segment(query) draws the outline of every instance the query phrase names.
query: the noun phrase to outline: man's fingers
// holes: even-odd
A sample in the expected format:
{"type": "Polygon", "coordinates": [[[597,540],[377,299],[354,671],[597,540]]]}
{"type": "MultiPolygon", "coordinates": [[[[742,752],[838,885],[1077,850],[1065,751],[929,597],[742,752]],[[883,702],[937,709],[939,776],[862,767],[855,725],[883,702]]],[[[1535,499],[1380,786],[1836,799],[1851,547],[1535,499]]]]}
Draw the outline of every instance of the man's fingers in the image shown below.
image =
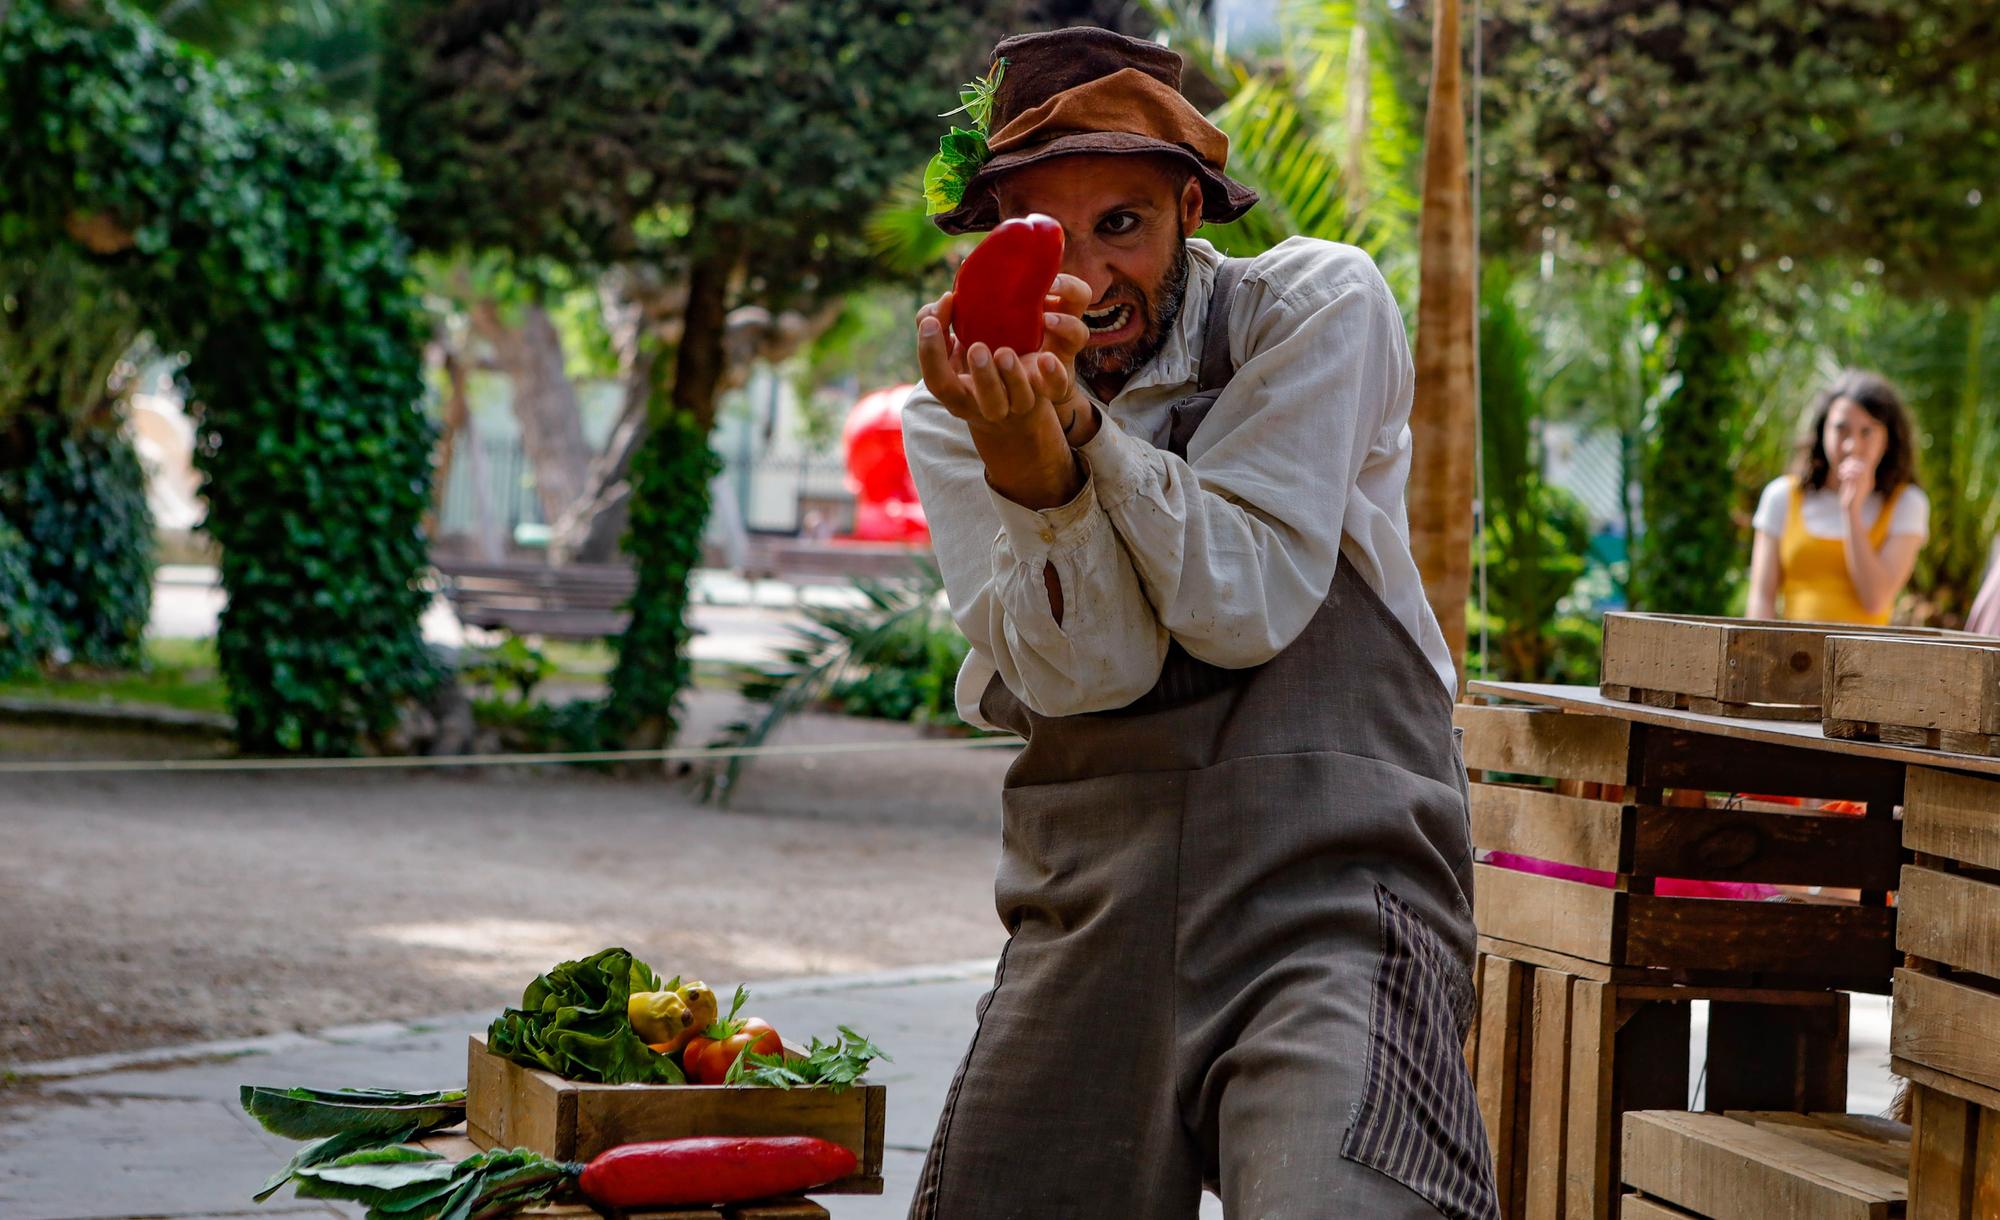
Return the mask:
{"type": "Polygon", "coordinates": [[[973,343],[966,354],[972,391],[978,413],[989,421],[998,422],[1009,414],[1008,396],[991,351],[985,343],[973,343]]]}
{"type": "Polygon", "coordinates": [[[1003,349],[995,355],[995,366],[999,373],[1005,390],[1009,412],[1013,415],[1026,415],[1034,406],[1037,399],[1036,389],[1031,383],[1023,359],[1010,349],[1003,349]]]}
{"type": "Polygon", "coordinates": [[[1067,313],[1049,312],[1044,315],[1045,327],[1043,350],[1054,354],[1066,361],[1071,360],[1088,343],[1090,330],[1080,317],[1067,313]]]}
{"type": "Polygon", "coordinates": [[[922,319],[918,325],[918,360],[923,381],[932,394],[953,414],[962,414],[971,405],[962,379],[954,368],[941,324],[934,317],[922,319]]]}
{"type": "Polygon", "coordinates": [[[1089,285],[1077,276],[1059,273],[1051,287],[1049,295],[1053,302],[1053,307],[1062,312],[1080,315],[1088,305],[1093,295],[1089,285]]]}

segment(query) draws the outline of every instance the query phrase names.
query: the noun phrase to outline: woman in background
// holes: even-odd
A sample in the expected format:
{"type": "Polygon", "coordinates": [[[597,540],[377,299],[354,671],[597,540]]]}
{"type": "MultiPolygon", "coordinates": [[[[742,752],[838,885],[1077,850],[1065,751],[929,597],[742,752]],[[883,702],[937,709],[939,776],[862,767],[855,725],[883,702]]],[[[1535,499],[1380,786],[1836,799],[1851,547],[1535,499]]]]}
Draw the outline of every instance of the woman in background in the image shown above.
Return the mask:
{"type": "Polygon", "coordinates": [[[1748,614],[1752,618],[1886,625],[1928,535],[1929,501],[1915,479],[1914,430],[1908,410],[1890,382],[1875,373],[1848,369],[1819,395],[1793,471],[1766,486],[1754,518],[1755,532],[1748,614]]]}

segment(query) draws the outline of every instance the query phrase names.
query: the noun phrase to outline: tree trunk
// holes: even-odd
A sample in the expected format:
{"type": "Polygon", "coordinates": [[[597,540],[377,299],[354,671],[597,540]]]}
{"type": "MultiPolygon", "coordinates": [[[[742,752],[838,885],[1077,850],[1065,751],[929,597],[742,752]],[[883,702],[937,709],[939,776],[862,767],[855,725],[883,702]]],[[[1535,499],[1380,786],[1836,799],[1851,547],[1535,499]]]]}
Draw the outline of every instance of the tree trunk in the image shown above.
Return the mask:
{"type": "Polygon", "coordinates": [[[671,399],[672,410],[688,414],[704,437],[712,428],[726,364],[725,340],[728,320],[728,285],[736,261],[733,253],[713,254],[695,263],[691,271],[685,320],[676,359],[671,399]]]}
{"type": "Polygon", "coordinates": [[[524,305],[519,327],[508,326],[496,302],[486,298],[475,303],[469,313],[475,331],[492,346],[496,362],[513,384],[513,409],[534,477],[544,520],[554,524],[582,493],[591,453],[584,439],[575,389],[567,374],[560,337],[546,311],[539,304],[524,305]]]}
{"type": "Polygon", "coordinates": [[[1412,428],[1415,454],[1409,488],[1411,543],[1428,599],[1462,672],[1466,641],[1466,605],[1470,587],[1476,403],[1475,336],[1477,287],[1461,90],[1459,0],[1440,0],[1435,11],[1430,102],[1428,107],[1420,240],[1421,265],[1412,428]]]}
{"type": "MultiPolygon", "coordinates": [[[[491,503],[490,485],[482,449],[472,425],[463,356],[450,343],[441,343],[443,365],[448,384],[446,423],[434,502],[436,516],[441,519],[457,447],[462,440],[473,504],[472,538],[475,553],[482,562],[496,563],[504,557],[505,547],[501,537],[501,527],[491,503]]],[[[441,531],[434,525],[428,535],[436,539],[441,531]]]]}

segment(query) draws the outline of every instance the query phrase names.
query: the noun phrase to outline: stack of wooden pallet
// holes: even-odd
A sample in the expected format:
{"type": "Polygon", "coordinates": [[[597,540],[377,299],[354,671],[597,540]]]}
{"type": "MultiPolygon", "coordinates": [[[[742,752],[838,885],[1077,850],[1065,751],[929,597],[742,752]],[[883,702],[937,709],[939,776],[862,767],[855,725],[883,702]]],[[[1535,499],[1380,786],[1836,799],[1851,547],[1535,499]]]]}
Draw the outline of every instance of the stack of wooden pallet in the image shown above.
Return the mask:
{"type": "Polygon", "coordinates": [[[1729,1112],[1724,1114],[1644,1111],[1625,1115],[1623,1169],[1626,1183],[1635,1189],[1622,1200],[1619,1220],[1899,1220],[1908,1213],[1907,1180],[1911,1154],[1910,1128],[1887,1119],[1835,1113],[1729,1112]]]}
{"type": "Polygon", "coordinates": [[[1476,865],[1479,1015],[1467,1048],[1493,1148],[1505,1216],[1603,1219],[1616,1214],[1620,1116],[1630,1110],[1685,1109],[1689,1100],[1690,1002],[1709,1001],[1706,1104],[1723,1110],[1841,1111],[1846,1101],[1847,1001],[1840,989],[1885,991],[1895,962],[1894,913],[1885,898],[1898,882],[1899,842],[1893,811],[1902,798],[1902,767],[1604,717],[1513,707],[1461,706],[1458,714],[1472,786],[1472,841],[1481,853],[1502,853],[1518,867],[1476,865]],[[1859,891],[1860,900],[1798,897],[1782,901],[1683,896],[1663,878],[1859,891]],[[1857,801],[1867,816],[1831,814],[1765,799],[1715,799],[1716,793],[1857,801]],[[1558,875],[1518,868],[1522,859],[1570,866],[1558,875]]]}
{"type": "Polygon", "coordinates": [[[1925,768],[1910,769],[1904,823],[1905,846],[1915,855],[1904,872],[1898,944],[1908,956],[1906,967],[1896,972],[1891,1038],[1894,1070],[1912,1086],[1914,1145],[1910,1188],[1912,1215],[1929,1220],[1993,1220],[2000,1215],[2000,865],[2000,780],[1925,768]]]}
{"type": "Polygon", "coordinates": [[[1843,635],[1830,638],[1826,654],[1824,731],[1829,738],[1876,740],[1884,743],[2000,758],[2000,639],[1958,636],[1947,639],[1894,639],[1843,635]]]}

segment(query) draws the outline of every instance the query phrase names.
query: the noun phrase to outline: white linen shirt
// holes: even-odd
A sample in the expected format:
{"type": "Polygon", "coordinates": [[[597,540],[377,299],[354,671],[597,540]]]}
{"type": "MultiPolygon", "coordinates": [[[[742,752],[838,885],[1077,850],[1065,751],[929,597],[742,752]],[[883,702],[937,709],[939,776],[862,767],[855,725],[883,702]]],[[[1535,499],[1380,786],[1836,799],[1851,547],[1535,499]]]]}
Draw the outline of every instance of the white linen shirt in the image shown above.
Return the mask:
{"type": "Polygon", "coordinates": [[[1237,371],[1195,434],[1185,461],[1150,444],[1173,403],[1195,391],[1208,303],[1221,255],[1205,241],[1192,239],[1185,302],[1161,350],[1101,409],[1101,430],[1079,450],[1088,470],[1083,488],[1069,504],[1045,511],[1028,510],[991,490],[968,429],[919,384],[902,413],[906,447],[957,624],[972,645],[955,687],[960,717],[988,728],[978,703],[994,673],[1037,714],[1057,716],[1123,707],[1155,685],[1171,639],[1197,658],[1225,668],[1253,668],[1289,646],[1320,608],[1343,556],[1382,599],[1456,698],[1457,672],[1410,553],[1406,503],[1414,374],[1402,315],[1370,256],[1355,247],[1295,237],[1255,258],[1232,299],[1228,346],[1237,371]],[[1043,577],[1051,565],[1061,586],[1065,619],[1055,622],[1043,577]]]}

